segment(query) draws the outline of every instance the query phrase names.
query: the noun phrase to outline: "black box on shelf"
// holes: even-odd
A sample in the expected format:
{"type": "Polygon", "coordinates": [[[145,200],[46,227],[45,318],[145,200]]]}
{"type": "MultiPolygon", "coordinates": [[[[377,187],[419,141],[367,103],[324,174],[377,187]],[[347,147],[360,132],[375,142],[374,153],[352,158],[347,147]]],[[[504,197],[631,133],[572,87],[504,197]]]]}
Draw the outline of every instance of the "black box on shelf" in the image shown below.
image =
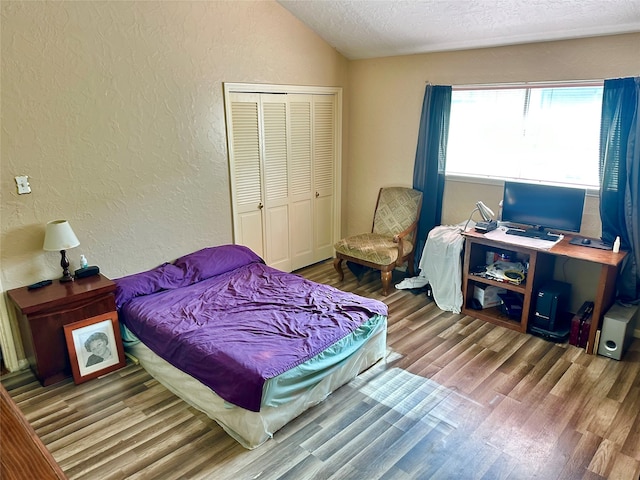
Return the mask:
{"type": "Polygon", "coordinates": [[[519,321],[521,319],[523,304],[523,295],[514,292],[508,291],[506,293],[502,293],[498,294],[502,301],[501,308],[502,313],[511,319],[519,321]]]}

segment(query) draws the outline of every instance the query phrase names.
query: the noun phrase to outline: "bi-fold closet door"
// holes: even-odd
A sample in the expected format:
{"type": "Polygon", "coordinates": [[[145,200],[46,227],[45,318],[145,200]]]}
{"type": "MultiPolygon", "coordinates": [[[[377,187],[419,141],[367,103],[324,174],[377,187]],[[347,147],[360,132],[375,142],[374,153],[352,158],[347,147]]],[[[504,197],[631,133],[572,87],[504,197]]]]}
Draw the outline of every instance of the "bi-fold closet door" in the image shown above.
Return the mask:
{"type": "Polygon", "coordinates": [[[339,146],[337,95],[333,93],[261,93],[226,91],[225,103],[226,107],[234,231],[234,242],[248,246],[264,258],[267,264],[285,271],[291,271],[332,256],[338,228],[339,146]]]}

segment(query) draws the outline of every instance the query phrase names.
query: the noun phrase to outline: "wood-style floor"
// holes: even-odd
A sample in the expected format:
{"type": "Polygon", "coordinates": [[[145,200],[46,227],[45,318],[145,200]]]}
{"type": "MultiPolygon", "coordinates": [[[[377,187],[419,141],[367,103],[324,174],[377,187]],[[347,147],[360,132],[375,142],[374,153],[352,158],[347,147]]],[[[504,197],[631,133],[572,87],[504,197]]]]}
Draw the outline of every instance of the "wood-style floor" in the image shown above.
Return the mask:
{"type": "Polygon", "coordinates": [[[359,286],[350,273],[340,285],[329,261],[298,272],[313,280],[384,300],[390,311],[388,337],[389,357],[277,432],[274,438],[252,452],[244,449],[211,420],[171,394],[138,366],[132,364],[107,376],[76,386],[69,380],[43,389],[29,372],[4,376],[2,382],[69,478],[114,479],[131,478],[276,479],[389,479],[638,479],[640,474],[640,340],[636,339],[621,362],[587,354],[577,347],[554,344],[532,336],[518,333],[465,316],[442,311],[423,294],[396,290],[385,299],[379,295],[381,284],[376,275],[368,275],[359,286]]]}

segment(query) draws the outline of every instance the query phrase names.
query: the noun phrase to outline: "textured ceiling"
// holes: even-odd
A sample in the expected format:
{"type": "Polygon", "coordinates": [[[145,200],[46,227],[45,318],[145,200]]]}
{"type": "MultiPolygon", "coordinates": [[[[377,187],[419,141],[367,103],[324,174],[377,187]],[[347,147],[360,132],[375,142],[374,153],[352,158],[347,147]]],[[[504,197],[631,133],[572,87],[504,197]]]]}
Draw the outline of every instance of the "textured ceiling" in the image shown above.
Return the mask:
{"type": "Polygon", "coordinates": [[[349,59],[358,59],[486,47],[634,32],[640,32],[640,0],[277,0],[281,5],[349,59]]]}

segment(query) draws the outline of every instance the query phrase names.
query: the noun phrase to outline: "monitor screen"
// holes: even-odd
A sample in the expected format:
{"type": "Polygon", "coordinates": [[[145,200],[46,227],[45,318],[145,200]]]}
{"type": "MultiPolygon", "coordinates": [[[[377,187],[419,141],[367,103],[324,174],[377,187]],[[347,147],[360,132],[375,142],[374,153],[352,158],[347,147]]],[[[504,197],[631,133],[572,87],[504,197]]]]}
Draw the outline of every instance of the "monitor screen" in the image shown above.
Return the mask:
{"type": "Polygon", "coordinates": [[[502,221],[506,222],[535,227],[541,229],[558,230],[572,232],[580,232],[586,191],[582,189],[506,181],[504,188],[502,212],[502,221]]]}

